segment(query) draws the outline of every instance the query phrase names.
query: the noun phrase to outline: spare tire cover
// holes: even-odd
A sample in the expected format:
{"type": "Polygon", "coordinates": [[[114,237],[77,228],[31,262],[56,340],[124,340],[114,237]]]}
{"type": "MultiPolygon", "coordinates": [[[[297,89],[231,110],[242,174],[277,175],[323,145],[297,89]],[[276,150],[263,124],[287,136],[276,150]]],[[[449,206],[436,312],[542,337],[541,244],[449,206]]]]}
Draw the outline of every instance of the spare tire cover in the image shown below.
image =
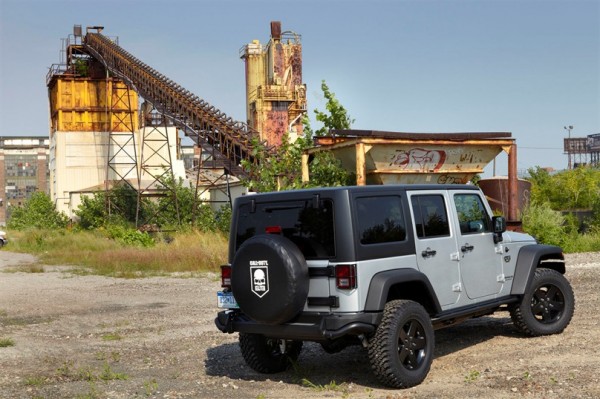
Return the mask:
{"type": "Polygon", "coordinates": [[[308,295],[309,282],[308,269],[304,256],[295,244],[283,236],[277,235],[258,235],[249,239],[242,244],[235,255],[232,266],[231,284],[233,294],[242,311],[255,321],[268,324],[279,324],[288,321],[298,314],[303,308],[308,295]]]}

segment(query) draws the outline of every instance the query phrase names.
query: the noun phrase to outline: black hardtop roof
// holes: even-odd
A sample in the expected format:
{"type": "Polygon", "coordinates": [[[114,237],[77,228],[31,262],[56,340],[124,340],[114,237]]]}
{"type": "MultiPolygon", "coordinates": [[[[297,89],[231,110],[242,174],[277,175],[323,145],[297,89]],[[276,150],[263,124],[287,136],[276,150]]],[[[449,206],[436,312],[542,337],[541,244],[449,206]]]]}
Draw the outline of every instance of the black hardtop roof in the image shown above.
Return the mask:
{"type": "Polygon", "coordinates": [[[322,194],[335,192],[362,193],[388,191],[407,191],[464,190],[470,190],[479,191],[479,187],[474,185],[447,184],[443,185],[437,184],[398,184],[396,185],[378,185],[356,186],[349,186],[327,187],[313,188],[262,193],[251,193],[239,198],[251,199],[252,198],[263,200],[269,197],[281,197],[300,196],[308,194],[322,194]]]}

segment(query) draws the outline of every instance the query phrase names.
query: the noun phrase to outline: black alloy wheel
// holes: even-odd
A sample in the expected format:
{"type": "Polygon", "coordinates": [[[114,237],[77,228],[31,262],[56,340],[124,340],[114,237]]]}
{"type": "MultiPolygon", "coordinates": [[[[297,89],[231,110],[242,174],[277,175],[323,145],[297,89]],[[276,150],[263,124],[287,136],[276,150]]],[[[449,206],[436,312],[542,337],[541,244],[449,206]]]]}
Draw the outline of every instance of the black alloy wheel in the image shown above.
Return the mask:
{"type": "Polygon", "coordinates": [[[511,317],[516,328],[527,335],[536,336],[560,333],[567,327],[573,317],[575,300],[573,290],[567,279],[560,273],[554,270],[545,268],[539,268],[535,271],[529,291],[524,294],[521,302],[510,307],[511,317]]]}

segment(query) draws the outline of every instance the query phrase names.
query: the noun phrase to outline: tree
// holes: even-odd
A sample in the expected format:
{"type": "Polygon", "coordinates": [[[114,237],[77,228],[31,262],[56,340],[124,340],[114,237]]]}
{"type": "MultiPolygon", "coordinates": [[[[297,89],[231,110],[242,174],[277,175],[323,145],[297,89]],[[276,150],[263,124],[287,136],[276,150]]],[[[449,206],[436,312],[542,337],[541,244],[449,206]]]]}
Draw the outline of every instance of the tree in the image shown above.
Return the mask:
{"type": "Polygon", "coordinates": [[[597,207],[600,200],[600,170],[585,166],[582,166],[575,169],[563,171],[554,175],[550,175],[547,171],[538,167],[534,169],[529,169],[529,180],[532,184],[531,193],[531,202],[541,204],[545,203],[549,204],[552,209],[557,210],[590,209],[597,207]]]}
{"type": "Polygon", "coordinates": [[[323,123],[323,127],[315,132],[315,136],[324,136],[328,134],[330,129],[349,129],[354,121],[348,114],[347,110],[340,104],[335,95],[329,88],[323,79],[321,86],[324,96],[327,101],[326,106],[328,113],[322,112],[316,109],[314,111],[316,115],[316,120],[323,123]]]}
{"type": "Polygon", "coordinates": [[[106,201],[104,192],[98,192],[91,196],[81,196],[81,204],[79,204],[78,209],[74,211],[75,214],[79,219],[78,223],[80,227],[86,230],[92,230],[103,226],[107,223],[106,201]]]}
{"type": "Polygon", "coordinates": [[[98,192],[94,193],[93,196],[81,196],[81,203],[74,212],[79,219],[78,224],[81,228],[90,230],[109,225],[126,225],[135,226],[136,222],[150,219],[155,213],[156,206],[150,201],[145,199],[140,202],[139,214],[137,214],[138,198],[137,191],[127,183],[122,182],[115,185],[111,190],[98,192]]]}
{"type": "Polygon", "coordinates": [[[169,177],[161,181],[161,185],[171,194],[161,198],[158,202],[158,211],[156,217],[158,224],[162,226],[175,227],[195,227],[205,231],[214,231],[218,229],[216,217],[211,207],[198,198],[195,198],[197,192],[190,181],[188,187],[184,186],[184,181],[180,178],[176,180],[169,177]],[[176,196],[177,202],[173,201],[176,196]]]}
{"type": "Polygon", "coordinates": [[[48,195],[42,192],[35,192],[25,203],[22,207],[17,207],[12,209],[10,218],[8,221],[7,226],[9,229],[22,230],[29,228],[51,229],[56,228],[63,228],[67,226],[69,222],[68,218],[63,212],[59,213],[56,209],[53,202],[48,195]]]}
{"type": "Polygon", "coordinates": [[[246,170],[250,172],[251,178],[245,181],[246,186],[255,191],[261,192],[310,187],[345,185],[351,184],[351,175],[342,168],[340,162],[330,152],[319,152],[315,154],[309,166],[311,178],[310,182],[302,183],[302,167],[301,162],[303,152],[313,146],[313,136],[325,136],[332,129],[349,129],[353,121],[349,116],[346,110],[339,102],[323,80],[321,88],[327,101],[326,108],[328,112],[323,112],[315,109],[316,119],[324,125],[316,131],[313,130],[307,117],[303,117],[303,124],[304,136],[299,138],[292,144],[289,139],[289,134],[285,134],[280,145],[273,154],[269,154],[261,143],[257,139],[252,143],[256,151],[254,155],[259,160],[258,164],[242,163],[246,170]]]}

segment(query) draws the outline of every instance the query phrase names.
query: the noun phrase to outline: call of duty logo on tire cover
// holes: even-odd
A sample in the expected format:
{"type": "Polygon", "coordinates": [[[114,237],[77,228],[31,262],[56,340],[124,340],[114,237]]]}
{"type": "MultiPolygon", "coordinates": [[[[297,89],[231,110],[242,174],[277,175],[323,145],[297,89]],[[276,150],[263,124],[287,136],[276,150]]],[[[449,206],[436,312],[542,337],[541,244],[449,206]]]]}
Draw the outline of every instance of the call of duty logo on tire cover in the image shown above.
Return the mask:
{"type": "Polygon", "coordinates": [[[258,261],[250,261],[251,289],[257,296],[261,298],[269,291],[268,270],[268,261],[264,260],[260,260],[258,261]]]}

